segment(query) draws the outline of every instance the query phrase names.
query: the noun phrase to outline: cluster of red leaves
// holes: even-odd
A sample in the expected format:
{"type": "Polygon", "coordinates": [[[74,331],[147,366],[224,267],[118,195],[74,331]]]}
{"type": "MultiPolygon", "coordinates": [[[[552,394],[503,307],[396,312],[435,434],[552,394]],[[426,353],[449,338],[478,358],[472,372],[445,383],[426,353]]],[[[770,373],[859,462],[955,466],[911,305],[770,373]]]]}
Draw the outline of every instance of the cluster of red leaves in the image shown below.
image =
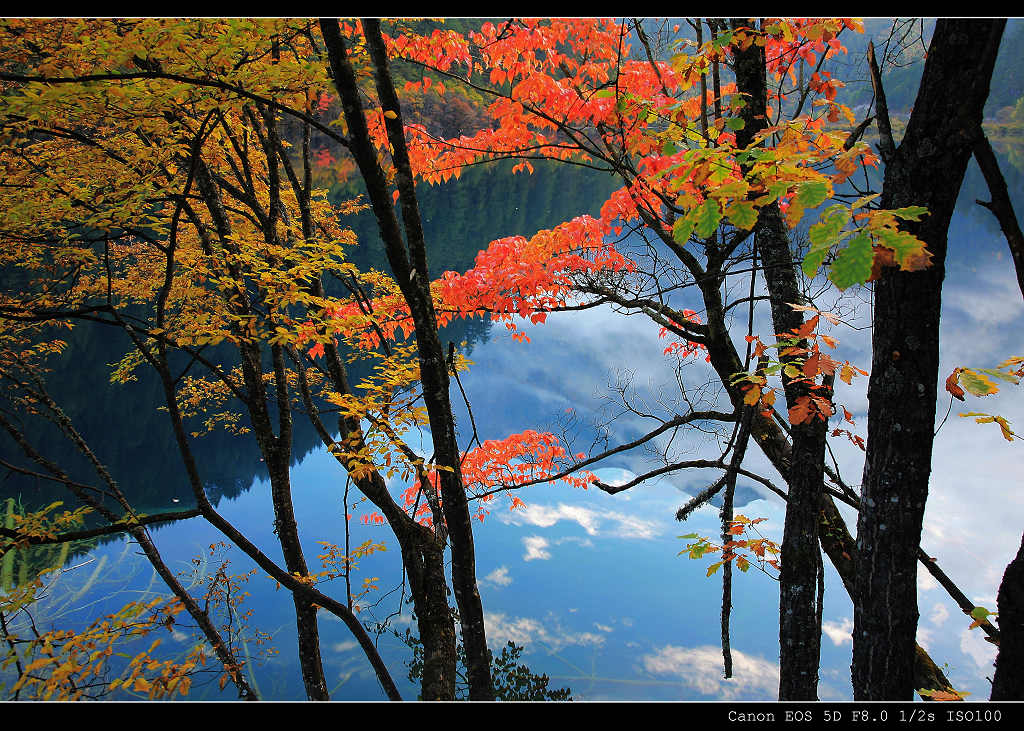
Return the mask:
{"type": "MultiPolygon", "coordinates": [[[[447,272],[431,286],[439,326],[444,326],[456,319],[488,316],[494,321],[503,322],[516,339],[529,341],[528,337],[516,328],[515,318],[529,319],[533,323],[544,323],[548,312],[568,305],[571,301],[574,277],[584,273],[630,270],[635,266],[604,239],[608,225],[590,216],[580,216],[549,230],[542,230],[532,237],[514,236],[496,240],[477,255],[474,267],[464,273],[447,272]]],[[[352,301],[341,303],[330,314],[331,329],[345,333],[361,347],[372,348],[380,344],[381,334],[390,340],[397,338],[400,331],[406,338],[413,332],[414,326],[407,304],[401,294],[387,294],[362,305],[352,301]]],[[[311,322],[300,333],[300,341],[311,342],[318,338],[311,322]]],[[[323,343],[317,342],[308,351],[312,358],[323,354],[323,343]]]]}
{"type": "Polygon", "coordinates": [[[489,314],[493,321],[500,321],[520,339],[528,340],[524,333],[516,333],[515,316],[528,319],[533,323],[544,323],[548,311],[566,306],[570,301],[574,276],[583,273],[630,270],[634,265],[604,240],[606,225],[590,216],[580,216],[549,230],[543,230],[530,238],[515,236],[497,240],[477,255],[475,266],[464,274],[446,272],[438,283],[435,292],[439,302],[438,317],[443,324],[454,318],[489,314]]]}
{"type": "MultiPolygon", "coordinates": [[[[528,430],[499,440],[487,440],[479,447],[467,453],[462,465],[463,477],[467,488],[475,492],[487,491],[495,486],[516,486],[555,474],[565,467],[565,462],[570,456],[556,436],[550,433],[528,430]]],[[[586,489],[594,477],[589,471],[563,477],[562,481],[574,487],[586,489]]],[[[574,458],[579,461],[585,458],[584,453],[577,453],[574,458]]]]}
{"type": "MultiPolygon", "coordinates": [[[[606,125],[628,132],[627,144],[639,155],[646,154],[641,147],[652,144],[642,122],[650,111],[675,103],[663,92],[688,88],[689,84],[667,64],[659,62],[657,71],[646,61],[628,60],[625,28],[609,20],[579,19],[554,19],[542,21],[526,20],[501,24],[485,23],[479,32],[462,36],[451,31],[436,31],[429,36],[401,35],[387,41],[392,54],[477,84],[487,83],[503,92],[488,107],[493,126],[450,140],[439,139],[417,124],[406,128],[414,173],[429,182],[446,181],[466,165],[481,159],[528,154],[557,159],[586,158],[575,145],[566,144],[553,134],[564,124],[587,127],[606,125]],[[618,65],[615,89],[621,98],[635,98],[644,102],[617,106],[615,93],[606,86],[618,65]]],[[[387,148],[382,126],[376,119],[370,129],[381,148],[387,148]]]]}
{"type": "MultiPolygon", "coordinates": [[[[845,29],[863,32],[863,26],[860,21],[853,19],[794,18],[781,20],[766,26],[766,31],[771,31],[765,47],[768,71],[778,78],[788,74],[795,83],[796,79],[794,70],[798,58],[813,69],[822,53],[827,59],[846,50],[838,38],[838,34],[845,29]]],[[[827,73],[823,78],[830,78],[827,73]]]]}
{"type": "MultiPolygon", "coordinates": [[[[691,356],[695,356],[698,352],[707,350],[705,346],[701,344],[689,341],[685,342],[674,341],[670,341],[668,345],[663,352],[664,355],[675,355],[681,359],[691,356]]],[[[683,316],[688,322],[701,323],[701,318],[695,311],[687,309],[683,309],[683,316]]],[[[664,338],[668,336],[669,331],[665,326],[659,329],[659,337],[664,338]]],[[[710,362],[710,356],[706,355],[706,361],[710,362]]]]}
{"type": "MultiPolygon", "coordinates": [[[[529,430],[497,440],[486,440],[479,446],[463,455],[461,469],[466,489],[477,497],[476,518],[482,521],[490,511],[484,505],[492,503],[499,494],[525,484],[548,479],[572,465],[572,458],[555,435],[529,430]]],[[[406,508],[414,511],[414,518],[429,526],[432,522],[429,505],[420,493],[421,485],[415,484],[404,491],[401,497],[406,508]]],[[[586,489],[595,477],[589,471],[581,471],[574,474],[561,477],[559,481],[571,486],[586,489]]],[[[428,482],[436,493],[440,505],[439,476],[437,469],[428,472],[428,482]]],[[[518,497],[510,496],[510,510],[526,506],[518,497]]],[[[582,452],[575,455],[577,461],[586,458],[582,452]]],[[[363,523],[371,522],[364,517],[363,523]]]]}
{"type": "MultiPolygon", "coordinates": [[[[694,88],[712,59],[727,60],[730,44],[707,43],[697,54],[654,65],[629,58],[628,29],[610,20],[548,19],[484,23],[477,34],[438,30],[426,35],[402,34],[385,39],[390,55],[495,93],[487,111],[491,126],[447,140],[419,124],[405,125],[413,175],[432,184],[457,177],[465,166],[482,160],[520,157],[516,170],[533,168],[524,156],[587,161],[587,155],[558,130],[577,129],[593,130],[614,148],[623,144],[637,160],[637,176],[603,205],[599,220],[585,215],[531,237],[515,236],[497,240],[478,255],[474,268],[464,273],[447,272],[431,285],[440,326],[458,318],[486,316],[503,323],[517,339],[529,340],[516,326],[517,318],[543,323],[549,312],[571,303],[574,276],[633,268],[631,263],[604,240],[611,232],[621,235],[623,225],[657,213],[667,199],[689,208],[714,202],[720,216],[749,218],[753,211],[739,211],[753,195],[767,192],[767,181],[750,180],[748,186],[734,157],[735,127],[722,118],[710,127],[706,145],[690,146],[685,136],[669,139],[660,132],[668,122],[692,131],[703,106],[700,97],[675,98],[674,94],[694,88]]],[[[845,29],[859,29],[854,21],[827,19],[766,20],[762,32],[738,31],[732,43],[764,45],[773,77],[795,77],[794,67],[845,51],[837,36],[845,29]]],[[[863,159],[863,150],[842,151],[824,131],[824,115],[779,132],[783,140],[776,165],[798,171],[822,164],[834,164],[838,180],[854,171],[863,159]]],[[[366,348],[413,331],[405,300],[392,290],[367,304],[348,303],[337,309],[336,332],[345,332],[366,348]]],[[[792,345],[782,356],[803,356],[800,377],[810,382],[812,394],[799,401],[789,415],[794,423],[816,418],[827,419],[834,411],[828,398],[816,393],[818,375],[835,373],[840,364],[819,349],[815,317],[800,332],[779,337],[810,339],[810,345],[798,354],[792,345]]],[[[530,464],[544,465],[545,443],[518,435],[466,455],[466,486],[494,485],[513,460],[530,454],[530,464]]],[[[810,74],[811,87],[829,107],[829,119],[835,122],[840,109],[832,101],[841,84],[822,71],[810,74]]],[[[367,110],[371,133],[385,157],[389,148],[382,109],[367,110]]],[[[664,352],[687,358],[702,349],[696,343],[671,342],[664,352]]],[[[773,391],[751,385],[747,397],[769,409],[773,391]]],[[[444,94],[444,85],[425,77],[407,88],[444,94]]],[[[777,191],[773,195],[788,209],[791,192],[777,191]]],[[[735,90],[732,84],[720,90],[725,104],[735,90]]],[[[845,381],[857,370],[847,363],[841,369],[845,381]]],[[[413,488],[407,504],[414,505],[418,488],[413,488]]],[[[685,318],[699,323],[695,313],[686,311],[685,318]]],[[[322,345],[313,345],[311,356],[322,352],[322,345]]],[[[704,106],[715,102],[709,89],[704,106]]],[[[523,462],[514,471],[532,469],[523,462]]]]}
{"type": "MultiPolygon", "coordinates": [[[[836,413],[831,394],[819,377],[837,375],[846,385],[851,385],[854,377],[869,373],[845,361],[841,363],[821,349],[819,342],[834,350],[838,340],[818,331],[822,316],[834,324],[840,323],[833,314],[819,311],[812,307],[793,304],[789,307],[816,313],[800,327],[779,336],[779,341],[768,346],[757,336],[747,336],[747,341],[756,344],[751,357],[758,360],[771,348],[777,349],[780,361],[765,372],[783,372],[791,381],[805,383],[809,394],[799,397],[789,409],[790,424],[807,423],[815,419],[826,421],[836,413]]],[[[767,385],[765,374],[743,377],[749,382],[740,387],[745,391],[744,402],[750,405],[758,404],[764,417],[770,417],[776,397],[775,389],[767,385]]],[[[845,428],[837,428],[832,431],[832,436],[844,435],[860,448],[864,448],[864,439],[845,428]]],[[[853,415],[842,406],[844,421],[854,426],[853,415]]]]}

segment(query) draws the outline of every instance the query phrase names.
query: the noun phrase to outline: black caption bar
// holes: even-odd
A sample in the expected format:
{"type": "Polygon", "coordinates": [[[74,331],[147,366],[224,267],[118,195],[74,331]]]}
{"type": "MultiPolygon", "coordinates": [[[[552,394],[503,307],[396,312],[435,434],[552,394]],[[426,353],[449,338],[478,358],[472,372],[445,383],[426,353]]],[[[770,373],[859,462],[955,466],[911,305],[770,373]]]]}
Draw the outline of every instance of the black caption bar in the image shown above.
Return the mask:
{"type": "Polygon", "coordinates": [[[853,725],[864,728],[903,726],[1000,726],[1004,725],[1018,727],[1024,719],[1024,703],[921,702],[822,702],[812,703],[790,702],[775,703],[763,702],[751,703],[703,703],[703,712],[716,721],[724,722],[729,726],[756,728],[766,726],[784,725],[799,728],[804,724],[808,728],[843,728],[853,725]]]}

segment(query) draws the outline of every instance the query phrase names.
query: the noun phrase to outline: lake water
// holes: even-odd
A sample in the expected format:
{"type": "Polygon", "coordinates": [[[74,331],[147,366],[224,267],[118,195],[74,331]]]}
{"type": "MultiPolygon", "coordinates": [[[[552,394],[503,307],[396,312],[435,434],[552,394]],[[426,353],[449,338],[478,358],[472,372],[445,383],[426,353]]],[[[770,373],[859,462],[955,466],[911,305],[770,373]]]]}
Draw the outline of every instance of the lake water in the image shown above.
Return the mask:
{"type": "MultiPolygon", "coordinates": [[[[479,579],[491,647],[497,651],[509,639],[526,648],[522,660],[535,672],[550,675],[552,687],[570,687],[577,700],[626,699],[663,700],[774,699],[778,683],[778,587],[774,580],[756,571],[734,574],[732,628],[734,679],[723,680],[719,620],[721,589],[719,577],[706,578],[707,561],[679,556],[685,532],[717,537],[720,527],[717,510],[705,507],[680,525],[674,511],[718,475],[707,471],[674,474],[615,496],[558,485],[532,487],[517,493],[528,507],[513,512],[505,499],[493,503],[487,520],[475,524],[479,579]]],[[[674,385],[674,363],[652,322],[600,309],[552,315],[544,325],[523,326],[532,342],[515,343],[502,328],[471,327],[473,368],[462,377],[482,440],[552,425],[573,409],[582,422],[598,414],[609,385],[627,374],[640,396],[654,401],[674,385]]],[[[957,404],[937,437],[923,546],[976,603],[992,609],[1003,570],[1018,548],[1024,522],[1024,502],[1017,484],[1024,469],[1020,441],[1005,442],[994,427],[958,417],[957,404]]],[[[943,313],[942,378],[959,365],[989,367],[1019,352],[1024,310],[1006,248],[990,215],[971,202],[986,197],[973,168],[953,227],[943,313]]],[[[115,539],[74,557],[37,611],[37,621],[64,627],[120,608],[125,602],[167,593],[138,549],[129,542],[115,539]]],[[[923,574],[920,580],[921,641],[957,687],[985,700],[995,652],[938,586],[923,574]]],[[[261,695],[271,700],[304,698],[295,652],[293,607],[287,593],[257,574],[246,584],[252,626],[270,634],[277,654],[260,658],[260,646],[249,642],[249,671],[261,695]]],[[[342,541],[344,476],[325,450],[312,448],[292,469],[296,513],[309,563],[315,567],[321,541],[342,541]]],[[[272,557],[278,557],[268,486],[255,449],[239,447],[218,470],[218,509],[272,557]]],[[[352,585],[367,577],[380,577],[360,616],[366,623],[385,622],[400,634],[410,625],[410,607],[403,604],[399,555],[387,529],[352,521],[352,546],[371,538],[389,547],[360,561],[352,585]]],[[[850,699],[852,604],[827,561],[820,698],[850,699]]],[[[384,697],[361,651],[342,624],[322,612],[320,632],[332,699],[373,701],[384,697]]],[[[168,565],[187,574],[200,555],[207,573],[226,557],[234,574],[253,568],[237,549],[209,550],[222,536],[199,518],[154,528],[151,532],[168,565]]],[[[161,465],[176,458],[166,441],[150,447],[140,433],[138,454],[126,435],[110,452],[128,451],[137,468],[126,486],[162,509],[187,504],[188,490],[179,476],[161,465]]],[[[764,519],[764,535],[780,542],[784,505],[741,478],[736,513],[764,519]]],[[[410,650],[388,631],[379,637],[380,649],[405,698],[416,698],[417,686],[404,677],[410,650]]],[[[841,340],[839,357],[866,367],[870,363],[868,331],[845,329],[832,333],[841,340]]],[[[605,482],[620,481],[651,467],[644,455],[629,453],[595,470],[605,482]]],[[[968,403],[967,408],[1002,414],[1019,426],[1024,413],[1020,389],[1006,389],[992,404],[968,403]]],[[[863,455],[853,446],[836,438],[831,443],[848,482],[859,483],[863,455]]],[[[160,632],[167,656],[183,655],[195,640],[183,620],[172,633],[160,632]]],[[[155,408],[129,393],[116,402],[105,401],[103,420],[155,408]]],[[[836,394],[864,430],[866,382],[836,394]]],[[[190,699],[233,698],[230,686],[221,693],[213,674],[195,684],[190,699]]],[[[641,423],[619,420],[611,443],[627,441],[645,430],[641,423]]],[[[718,454],[698,434],[686,445],[705,456],[718,454]]],[[[1020,211],[1021,175],[1004,163],[1020,211]]],[[[760,454],[748,453],[751,466],[772,474],[760,454]]],[[[469,425],[465,407],[457,403],[458,424],[469,425]]],[[[688,373],[698,383],[704,366],[697,362],[688,373]]],[[[939,395],[939,415],[945,413],[949,398],[939,395]]],[[[345,588],[328,587],[338,597],[345,588]]]]}

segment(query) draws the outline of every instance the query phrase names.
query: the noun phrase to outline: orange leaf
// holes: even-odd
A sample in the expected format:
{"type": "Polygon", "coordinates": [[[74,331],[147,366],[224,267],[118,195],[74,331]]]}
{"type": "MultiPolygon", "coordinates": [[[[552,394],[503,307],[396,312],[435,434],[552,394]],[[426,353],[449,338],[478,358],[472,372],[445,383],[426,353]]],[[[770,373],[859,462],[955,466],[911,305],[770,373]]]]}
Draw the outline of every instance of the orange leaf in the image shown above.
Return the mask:
{"type": "Polygon", "coordinates": [[[810,397],[803,396],[798,398],[795,404],[789,410],[790,423],[796,425],[810,421],[812,414],[812,405],[810,397]]]}
{"type": "Polygon", "coordinates": [[[820,318],[820,315],[816,315],[808,320],[801,326],[793,331],[794,333],[801,338],[805,337],[811,334],[816,328],[820,318]]]}

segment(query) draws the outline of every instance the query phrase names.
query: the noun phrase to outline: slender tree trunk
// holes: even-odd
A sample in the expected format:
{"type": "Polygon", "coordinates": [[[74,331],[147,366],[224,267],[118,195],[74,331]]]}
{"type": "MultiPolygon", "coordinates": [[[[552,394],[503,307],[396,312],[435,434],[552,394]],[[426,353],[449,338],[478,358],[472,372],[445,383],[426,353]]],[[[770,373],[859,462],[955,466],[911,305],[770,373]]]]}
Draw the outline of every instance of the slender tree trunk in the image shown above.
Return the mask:
{"type": "MultiPolygon", "coordinates": [[[[817,529],[820,496],[822,492],[826,429],[827,423],[813,417],[809,423],[793,424],[792,435],[793,460],[788,477],[789,490],[783,539],[780,579],[780,700],[816,700],[820,651],[820,625],[816,594],[820,563],[817,529]]],[[[762,210],[755,228],[755,242],[763,260],[775,331],[781,335],[803,326],[803,314],[787,305],[804,303],[798,283],[787,230],[777,204],[772,204],[762,210]]],[[[745,95],[747,104],[741,112],[745,127],[737,133],[737,145],[742,148],[752,143],[755,135],[767,125],[767,94],[766,61],[763,47],[751,43],[748,50],[734,50],[734,66],[738,90],[745,95]]],[[[788,406],[792,408],[799,398],[808,396],[807,384],[784,378],[784,388],[788,406]]],[[[751,27],[754,21],[734,18],[733,27],[751,27]]]]}
{"type": "Polygon", "coordinates": [[[398,98],[393,85],[379,22],[375,19],[363,19],[367,43],[375,69],[377,93],[384,108],[395,111],[395,119],[385,118],[385,124],[392,146],[409,258],[412,268],[407,289],[403,284],[403,290],[414,316],[424,400],[426,404],[437,464],[446,468],[439,475],[442,506],[452,554],[452,584],[460,616],[470,696],[470,700],[494,700],[482,605],[476,580],[475,550],[471,519],[461,469],[461,454],[457,441],[449,393],[450,385],[447,362],[441,343],[429,285],[425,241],[404,134],[404,125],[398,98]]]}
{"type": "Polygon", "coordinates": [[[937,385],[941,296],[949,224],[966,167],[980,131],[982,113],[1005,20],[938,20],[932,38],[917,99],[902,142],[897,149],[884,138],[881,145],[887,156],[881,208],[924,205],[930,213],[921,223],[907,223],[906,228],[925,242],[934,259],[928,270],[912,272],[887,270],[875,284],[872,370],[869,383],[868,439],[858,529],[859,575],[854,600],[853,683],[856,700],[911,700],[914,692],[914,645],[918,618],[916,576],[917,556],[930,474],[937,385]]]}
{"type": "MultiPolygon", "coordinates": [[[[290,406],[288,400],[282,352],[279,345],[272,348],[278,412],[278,432],[275,436],[263,378],[263,368],[260,348],[235,326],[247,396],[246,404],[255,437],[268,468],[275,519],[275,529],[289,574],[304,576],[308,574],[292,506],[290,483],[290,459],[292,446],[290,406]]],[[[307,696],[312,700],[329,700],[319,647],[319,637],[316,610],[308,597],[293,593],[295,607],[300,664],[307,696]]],[[[231,250],[237,246],[231,239],[231,226],[223,206],[219,190],[210,171],[200,157],[195,160],[197,186],[202,194],[222,245],[231,250]]],[[[274,198],[277,194],[276,151],[268,149],[267,153],[274,198]]],[[[237,296],[227,305],[241,315],[249,314],[247,296],[237,296]]],[[[243,280],[235,264],[228,264],[229,273],[237,283],[243,280]]],[[[263,232],[268,239],[276,238],[276,225],[263,232]]]]}
{"type": "Polygon", "coordinates": [[[430,292],[425,243],[405,141],[401,111],[388,66],[379,21],[363,18],[366,42],[374,66],[376,89],[383,108],[395,115],[384,119],[393,152],[405,237],[404,241],[383,174],[370,139],[354,74],[337,21],[324,19],[320,21],[331,68],[348,124],[352,152],[364,180],[392,270],[412,315],[415,326],[421,380],[437,464],[445,468],[439,474],[443,512],[452,552],[452,582],[461,622],[471,700],[494,700],[482,608],[476,581],[475,556],[471,521],[460,466],[460,458],[449,397],[449,377],[430,292]]]}
{"type": "Polygon", "coordinates": [[[1020,291],[1024,296],[1024,235],[1016,216],[1005,180],[1000,170],[996,156],[987,137],[982,134],[974,147],[974,155],[982,171],[989,189],[991,198],[990,202],[976,201],[981,205],[989,209],[998,221],[1009,246],[1016,273],[1020,291]]]}

